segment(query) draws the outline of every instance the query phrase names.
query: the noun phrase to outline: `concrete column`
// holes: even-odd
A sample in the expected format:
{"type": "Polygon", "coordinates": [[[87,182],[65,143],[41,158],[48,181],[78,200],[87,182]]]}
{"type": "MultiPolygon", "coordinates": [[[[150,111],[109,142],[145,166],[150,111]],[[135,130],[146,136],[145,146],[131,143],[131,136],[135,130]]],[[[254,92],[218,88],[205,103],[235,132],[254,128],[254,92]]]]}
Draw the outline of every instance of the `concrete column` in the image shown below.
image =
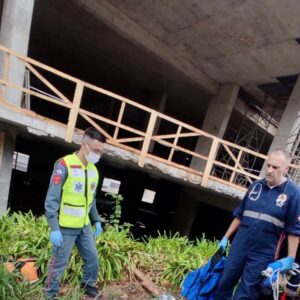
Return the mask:
{"type": "Polygon", "coordinates": [[[198,203],[195,198],[187,193],[183,190],[179,198],[178,202],[172,223],[171,228],[172,232],[174,233],[178,232],[183,236],[189,236],[191,230],[198,211],[198,203]]]}
{"type": "MultiPolygon", "coordinates": [[[[27,55],[30,31],[34,4],[34,0],[4,0],[3,10],[1,22],[0,39],[0,44],[17,52],[22,54],[27,55]]],[[[25,66],[21,62],[14,58],[9,61],[10,63],[8,77],[8,82],[23,86],[24,81],[25,66]]],[[[9,88],[5,97],[7,101],[20,107],[21,103],[22,92],[14,89],[9,88]]],[[[0,73],[2,76],[3,64],[3,53],[1,53],[0,60],[0,73]]]]}
{"type": "Polygon", "coordinates": [[[297,136],[296,128],[298,132],[298,130],[300,123],[299,110],[300,112],[300,76],[298,76],[297,80],[294,87],[280,121],[279,125],[269,150],[269,153],[274,150],[281,148],[285,148],[290,152],[297,136]]]}
{"type": "MultiPolygon", "coordinates": [[[[165,110],[167,99],[167,95],[168,94],[164,93],[160,96],[153,97],[153,99],[151,99],[151,107],[159,112],[163,113],[165,110]]],[[[153,135],[157,135],[158,133],[161,121],[161,120],[159,117],[156,121],[156,123],[153,131],[153,135]]],[[[149,146],[149,153],[153,151],[154,145],[155,144],[152,140],[149,146]]]]}
{"type": "Polygon", "coordinates": [[[0,132],[4,134],[4,141],[0,142],[0,147],[3,149],[0,153],[1,157],[0,174],[0,216],[6,212],[7,208],[9,194],[11,177],[12,170],[13,164],[13,156],[15,148],[16,138],[16,133],[14,129],[7,126],[4,128],[0,126],[0,132]],[[1,154],[2,151],[2,156],[1,154]]]}
{"type": "MultiPolygon", "coordinates": [[[[275,150],[281,148],[288,150],[286,151],[291,151],[297,137],[300,126],[300,118],[299,114],[300,110],[300,77],[299,75],[284,111],[282,116],[278,127],[269,150],[268,153],[270,153],[275,150]]],[[[260,177],[264,177],[266,169],[266,161],[262,168],[260,173],[260,177]]]]}
{"type": "MultiPolygon", "coordinates": [[[[239,91],[239,86],[236,84],[225,84],[221,86],[221,87],[217,96],[213,97],[210,102],[204,121],[202,128],[202,130],[218,137],[223,138],[229,120],[239,91]]],[[[211,144],[211,139],[203,137],[199,137],[194,151],[203,155],[208,156],[210,150],[211,144]]],[[[193,157],[190,166],[191,167],[198,170],[203,171],[205,167],[206,162],[197,158],[193,157]]]]}

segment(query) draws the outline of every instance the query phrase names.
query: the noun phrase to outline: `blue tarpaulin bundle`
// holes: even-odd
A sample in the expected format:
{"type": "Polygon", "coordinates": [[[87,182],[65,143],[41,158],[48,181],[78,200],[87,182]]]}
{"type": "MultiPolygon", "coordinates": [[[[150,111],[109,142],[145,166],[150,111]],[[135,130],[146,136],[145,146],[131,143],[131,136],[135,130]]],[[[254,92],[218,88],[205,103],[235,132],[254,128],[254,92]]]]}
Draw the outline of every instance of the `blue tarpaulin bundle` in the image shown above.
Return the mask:
{"type": "Polygon", "coordinates": [[[198,269],[189,273],[184,280],[181,292],[181,295],[189,300],[213,300],[216,290],[218,282],[224,269],[224,265],[226,261],[226,257],[224,255],[224,250],[220,247],[217,252],[213,255],[205,265],[198,269]]]}

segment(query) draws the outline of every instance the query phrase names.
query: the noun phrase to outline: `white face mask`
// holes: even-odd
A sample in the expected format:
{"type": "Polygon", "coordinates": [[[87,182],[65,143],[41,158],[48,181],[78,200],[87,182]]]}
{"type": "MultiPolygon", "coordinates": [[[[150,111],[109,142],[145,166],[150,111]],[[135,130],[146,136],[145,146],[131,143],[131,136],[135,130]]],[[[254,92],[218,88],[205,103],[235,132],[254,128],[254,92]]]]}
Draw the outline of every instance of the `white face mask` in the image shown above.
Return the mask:
{"type": "Polygon", "coordinates": [[[85,157],[88,162],[95,164],[100,160],[101,156],[100,154],[97,154],[91,151],[89,151],[87,155],[85,152],[85,157]]]}

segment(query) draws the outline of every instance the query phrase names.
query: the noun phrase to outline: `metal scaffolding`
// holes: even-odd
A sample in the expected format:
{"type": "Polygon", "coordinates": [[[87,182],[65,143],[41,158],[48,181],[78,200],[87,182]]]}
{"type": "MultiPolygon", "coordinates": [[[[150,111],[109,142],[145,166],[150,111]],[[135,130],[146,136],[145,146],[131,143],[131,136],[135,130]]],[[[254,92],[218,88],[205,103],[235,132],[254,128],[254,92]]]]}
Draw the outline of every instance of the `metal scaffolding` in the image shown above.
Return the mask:
{"type": "MultiPolygon", "coordinates": [[[[260,152],[269,128],[270,124],[277,125],[272,118],[274,111],[274,109],[269,113],[257,107],[253,108],[249,107],[248,111],[244,115],[238,128],[229,125],[225,134],[224,139],[228,140],[233,143],[246,147],[256,152],[260,152]]],[[[244,154],[240,161],[243,168],[249,172],[258,176],[264,161],[250,154],[244,154]]],[[[217,160],[231,166],[235,164],[233,160],[225,149],[220,148],[217,156],[217,160]]],[[[232,171],[223,167],[215,166],[213,171],[215,176],[217,176],[223,179],[229,179],[232,175],[232,171]]],[[[235,174],[234,182],[247,187],[248,181],[245,175],[239,174],[235,174]]],[[[238,156],[237,149],[230,148],[235,156],[238,156]]]]}

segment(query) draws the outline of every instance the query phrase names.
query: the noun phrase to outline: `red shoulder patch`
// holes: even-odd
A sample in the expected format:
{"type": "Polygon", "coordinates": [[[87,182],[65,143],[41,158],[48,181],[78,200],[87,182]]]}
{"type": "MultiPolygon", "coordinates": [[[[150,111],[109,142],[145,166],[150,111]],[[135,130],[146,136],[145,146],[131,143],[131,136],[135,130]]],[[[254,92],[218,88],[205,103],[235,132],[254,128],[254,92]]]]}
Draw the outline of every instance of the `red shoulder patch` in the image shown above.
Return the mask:
{"type": "Polygon", "coordinates": [[[60,183],[61,181],[61,176],[57,174],[55,175],[54,175],[53,179],[53,183],[56,185],[60,183]]]}
{"type": "Polygon", "coordinates": [[[61,159],[60,162],[61,165],[66,166],[66,161],[65,163],[64,159],[61,159]]]}

